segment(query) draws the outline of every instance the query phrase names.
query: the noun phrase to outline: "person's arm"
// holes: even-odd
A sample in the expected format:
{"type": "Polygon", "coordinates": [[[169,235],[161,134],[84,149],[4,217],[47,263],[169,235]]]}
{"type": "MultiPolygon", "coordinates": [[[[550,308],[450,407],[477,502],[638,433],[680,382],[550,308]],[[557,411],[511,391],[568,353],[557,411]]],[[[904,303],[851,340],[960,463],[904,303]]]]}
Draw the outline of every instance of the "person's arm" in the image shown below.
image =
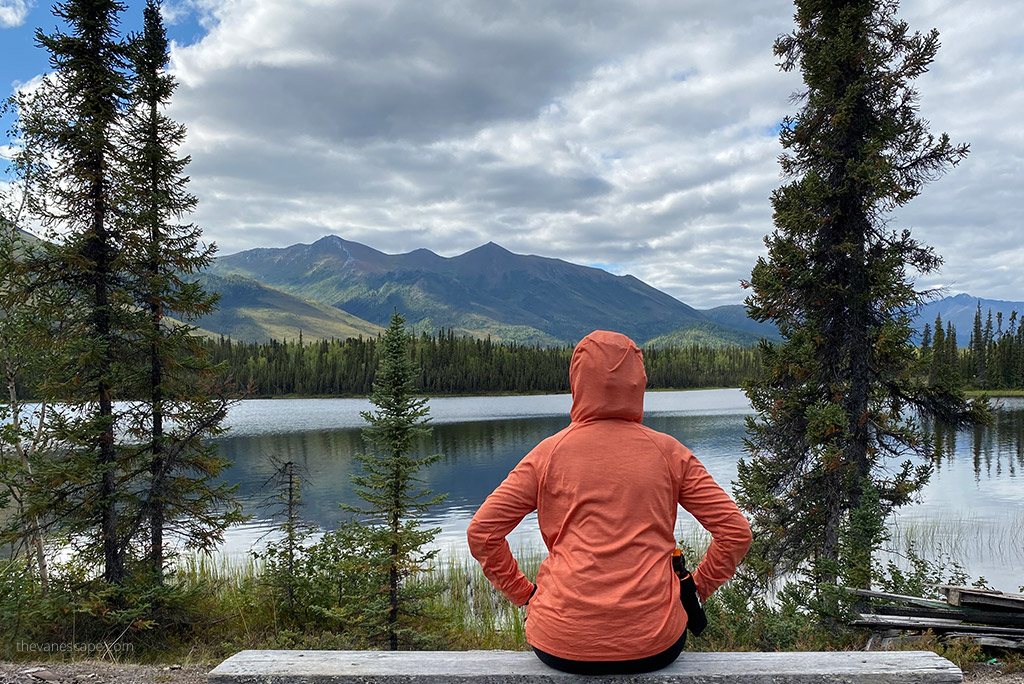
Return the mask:
{"type": "Polygon", "coordinates": [[[535,588],[520,570],[510,550],[506,537],[525,516],[536,509],[537,487],[537,476],[529,454],[487,498],[473,517],[467,531],[469,547],[473,556],[481,565],[485,575],[495,587],[505,595],[514,605],[521,606],[528,602],[535,588]]]}
{"type": "Polygon", "coordinates": [[[734,574],[737,566],[748,550],[752,539],[749,523],[731,498],[714,480],[700,461],[687,452],[688,457],[684,459],[683,475],[678,501],[688,511],[712,534],[712,541],[704,557],[693,572],[693,579],[701,600],[705,600],[734,574]]]}

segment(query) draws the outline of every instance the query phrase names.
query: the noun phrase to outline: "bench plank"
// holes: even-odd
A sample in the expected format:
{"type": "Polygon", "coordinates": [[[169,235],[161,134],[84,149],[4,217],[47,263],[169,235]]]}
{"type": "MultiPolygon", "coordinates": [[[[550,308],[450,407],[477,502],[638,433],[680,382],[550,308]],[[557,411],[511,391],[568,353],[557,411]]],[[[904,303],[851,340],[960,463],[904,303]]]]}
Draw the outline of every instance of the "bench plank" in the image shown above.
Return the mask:
{"type": "MultiPolygon", "coordinates": [[[[207,675],[209,684],[402,684],[560,684],[592,678],[563,673],[544,666],[532,653],[507,651],[401,651],[397,652],[347,651],[246,650],[227,659],[207,675]]],[[[833,652],[726,652],[714,653],[684,652],[675,663],[660,671],[640,675],[604,676],[598,681],[670,684],[853,684],[949,684],[962,682],[962,673],[954,664],[930,651],[901,651],[881,652],[841,651],[833,652]]]]}

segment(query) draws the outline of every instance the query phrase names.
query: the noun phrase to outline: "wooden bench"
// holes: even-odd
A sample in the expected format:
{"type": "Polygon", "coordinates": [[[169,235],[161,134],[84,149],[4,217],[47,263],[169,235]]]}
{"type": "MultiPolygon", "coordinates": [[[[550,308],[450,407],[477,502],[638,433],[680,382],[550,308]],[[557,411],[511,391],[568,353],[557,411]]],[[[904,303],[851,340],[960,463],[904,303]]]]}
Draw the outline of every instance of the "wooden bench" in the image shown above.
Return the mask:
{"type": "MultiPolygon", "coordinates": [[[[209,673],[208,684],[476,684],[560,684],[592,678],[562,673],[544,666],[532,653],[506,651],[418,652],[259,650],[247,650],[230,657],[209,673]]],[[[944,684],[963,681],[961,670],[947,660],[929,651],[898,651],[876,652],[847,651],[843,652],[726,652],[714,653],[684,652],[675,663],[660,671],[639,675],[601,677],[598,681],[670,684],[884,684],[944,684]]]]}

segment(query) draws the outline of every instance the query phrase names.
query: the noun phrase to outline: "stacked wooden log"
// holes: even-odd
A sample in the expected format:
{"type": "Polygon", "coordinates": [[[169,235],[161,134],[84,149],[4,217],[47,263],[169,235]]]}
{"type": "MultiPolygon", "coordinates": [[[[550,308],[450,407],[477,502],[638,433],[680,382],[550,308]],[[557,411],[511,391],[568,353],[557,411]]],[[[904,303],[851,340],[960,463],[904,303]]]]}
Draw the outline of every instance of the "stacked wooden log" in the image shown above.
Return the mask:
{"type": "Polygon", "coordinates": [[[992,590],[953,586],[940,586],[943,599],[908,596],[864,589],[847,589],[852,593],[872,601],[863,605],[859,618],[851,622],[852,626],[873,631],[868,649],[876,644],[883,645],[902,638],[908,633],[933,633],[943,640],[969,637],[981,646],[1024,651],[1024,594],[1013,594],[992,590]]]}

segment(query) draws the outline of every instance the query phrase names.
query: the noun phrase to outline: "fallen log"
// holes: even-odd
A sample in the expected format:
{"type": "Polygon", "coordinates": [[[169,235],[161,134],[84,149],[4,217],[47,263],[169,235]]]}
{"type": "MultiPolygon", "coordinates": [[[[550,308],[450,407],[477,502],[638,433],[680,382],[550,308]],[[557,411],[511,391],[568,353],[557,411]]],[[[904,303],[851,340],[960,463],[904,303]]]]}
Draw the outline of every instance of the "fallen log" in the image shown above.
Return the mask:
{"type": "Polygon", "coordinates": [[[1009,612],[998,612],[959,608],[928,608],[911,606],[873,605],[871,608],[874,613],[882,615],[894,615],[912,618],[929,618],[950,619],[986,625],[1014,627],[1024,627],[1024,613],[1020,614],[1009,612]]]}
{"type": "Polygon", "coordinates": [[[959,620],[934,618],[891,616],[872,614],[861,614],[858,619],[851,622],[851,626],[856,627],[877,629],[882,628],[940,632],[962,632],[972,634],[982,634],[1002,636],[1024,639],[1024,628],[996,627],[992,626],[964,624],[959,620]]]}
{"type": "Polygon", "coordinates": [[[951,632],[941,635],[940,640],[945,641],[956,639],[969,638],[975,643],[983,647],[995,648],[1024,651],[1024,640],[1015,640],[996,636],[980,634],[973,634],[961,632],[951,632]]]}

